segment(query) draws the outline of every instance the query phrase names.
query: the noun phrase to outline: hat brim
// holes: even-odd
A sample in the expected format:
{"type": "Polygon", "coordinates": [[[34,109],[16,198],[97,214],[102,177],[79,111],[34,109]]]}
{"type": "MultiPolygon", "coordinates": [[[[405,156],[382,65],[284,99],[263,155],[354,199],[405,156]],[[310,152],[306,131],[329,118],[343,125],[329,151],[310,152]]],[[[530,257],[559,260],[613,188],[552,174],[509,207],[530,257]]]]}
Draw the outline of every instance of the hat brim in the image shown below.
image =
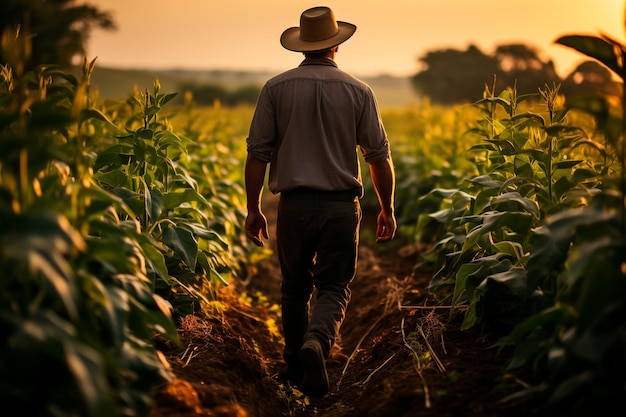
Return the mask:
{"type": "Polygon", "coordinates": [[[300,27],[295,27],[289,28],[282,33],[280,40],[282,46],[288,50],[298,52],[310,52],[319,51],[331,48],[344,42],[352,36],[356,30],[356,25],[347,22],[337,21],[338,31],[335,35],[329,38],[319,41],[312,42],[308,41],[304,41],[300,39],[300,27]]]}

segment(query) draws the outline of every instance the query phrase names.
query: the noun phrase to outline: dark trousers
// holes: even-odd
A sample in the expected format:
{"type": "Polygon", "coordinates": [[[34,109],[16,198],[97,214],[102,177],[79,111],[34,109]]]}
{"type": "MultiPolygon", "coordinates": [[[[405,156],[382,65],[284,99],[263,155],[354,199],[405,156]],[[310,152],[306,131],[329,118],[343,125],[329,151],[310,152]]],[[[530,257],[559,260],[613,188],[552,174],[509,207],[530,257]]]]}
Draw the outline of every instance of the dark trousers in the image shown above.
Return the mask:
{"type": "Polygon", "coordinates": [[[288,365],[294,365],[303,342],[311,337],[321,342],[327,358],[344,318],[350,295],[349,283],[353,280],[356,270],[361,212],[359,200],[351,192],[320,192],[306,190],[282,194],[279,202],[277,222],[277,246],[282,275],[281,293],[283,334],[285,339],[284,358],[288,365]],[[315,287],[316,296],[311,312],[309,307],[315,287]]]}

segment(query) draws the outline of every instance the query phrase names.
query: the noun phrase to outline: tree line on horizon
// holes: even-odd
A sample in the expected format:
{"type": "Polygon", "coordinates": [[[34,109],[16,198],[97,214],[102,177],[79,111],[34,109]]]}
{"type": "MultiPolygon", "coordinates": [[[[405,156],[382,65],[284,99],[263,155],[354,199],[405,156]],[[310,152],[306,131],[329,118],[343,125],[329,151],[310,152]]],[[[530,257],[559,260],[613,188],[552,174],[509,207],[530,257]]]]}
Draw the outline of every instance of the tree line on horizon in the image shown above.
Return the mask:
{"type": "Polygon", "coordinates": [[[515,88],[519,94],[537,93],[538,89],[546,85],[561,85],[560,92],[569,97],[592,94],[600,92],[606,94],[621,94],[622,84],[614,80],[609,70],[595,61],[584,61],[563,79],[558,75],[553,60],[544,61],[540,57],[537,49],[531,46],[519,43],[498,45],[493,55],[486,54],[474,45],[469,45],[465,51],[451,48],[431,51],[418,59],[424,68],[411,77],[411,84],[420,97],[429,97],[432,102],[445,105],[467,102],[473,102],[482,98],[486,86],[491,91],[502,91],[508,88],[515,88]]]}
{"type": "MultiPolygon", "coordinates": [[[[464,50],[450,48],[430,51],[417,59],[422,69],[410,78],[412,87],[419,97],[428,97],[432,103],[446,105],[476,101],[482,97],[486,87],[492,91],[502,91],[508,88],[514,88],[521,94],[535,93],[545,85],[560,85],[562,93],[569,97],[594,93],[621,94],[622,84],[613,79],[609,70],[595,61],[582,62],[571,74],[562,79],[556,72],[554,62],[542,60],[536,48],[521,43],[498,45],[493,54],[486,54],[474,45],[470,45],[464,50]]],[[[75,4],[75,0],[56,0],[52,2],[36,2],[25,0],[14,0],[0,3],[0,30],[3,36],[16,36],[16,31],[31,37],[30,67],[19,70],[30,70],[41,64],[58,65],[62,70],[74,67],[76,58],[85,55],[85,46],[93,29],[116,30],[116,24],[111,14],[88,4],[75,4]]],[[[217,101],[225,105],[254,104],[260,91],[260,86],[250,85],[231,91],[216,83],[198,83],[186,82],[179,86],[180,90],[191,94],[196,103],[212,105],[217,101]]],[[[10,51],[0,51],[0,63],[6,64],[9,60],[10,51]]]]}

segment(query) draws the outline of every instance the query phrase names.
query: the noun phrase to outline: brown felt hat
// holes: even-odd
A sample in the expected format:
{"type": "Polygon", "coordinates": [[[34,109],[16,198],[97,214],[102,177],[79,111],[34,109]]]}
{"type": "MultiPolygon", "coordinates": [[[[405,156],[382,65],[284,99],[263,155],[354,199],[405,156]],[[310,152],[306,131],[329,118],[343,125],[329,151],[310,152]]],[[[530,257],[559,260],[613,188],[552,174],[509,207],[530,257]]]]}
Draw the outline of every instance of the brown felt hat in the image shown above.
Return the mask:
{"type": "Polygon", "coordinates": [[[336,20],[333,12],[329,7],[315,7],[304,11],[301,15],[299,27],[293,27],[289,28],[282,33],[280,40],[282,46],[289,50],[299,52],[311,52],[325,50],[341,44],[352,36],[356,30],[356,26],[350,23],[336,20]]]}

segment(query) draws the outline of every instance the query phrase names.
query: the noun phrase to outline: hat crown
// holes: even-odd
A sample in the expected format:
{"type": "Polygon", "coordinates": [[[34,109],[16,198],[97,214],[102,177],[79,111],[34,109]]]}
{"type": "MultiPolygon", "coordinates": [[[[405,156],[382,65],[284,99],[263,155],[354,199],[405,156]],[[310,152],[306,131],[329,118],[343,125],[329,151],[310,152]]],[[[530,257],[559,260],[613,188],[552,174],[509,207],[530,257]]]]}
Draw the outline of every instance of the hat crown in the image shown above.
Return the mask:
{"type": "Polygon", "coordinates": [[[329,7],[316,7],[307,10],[302,13],[300,21],[300,38],[302,41],[313,42],[321,41],[335,36],[338,32],[339,28],[333,12],[329,7]]]}

